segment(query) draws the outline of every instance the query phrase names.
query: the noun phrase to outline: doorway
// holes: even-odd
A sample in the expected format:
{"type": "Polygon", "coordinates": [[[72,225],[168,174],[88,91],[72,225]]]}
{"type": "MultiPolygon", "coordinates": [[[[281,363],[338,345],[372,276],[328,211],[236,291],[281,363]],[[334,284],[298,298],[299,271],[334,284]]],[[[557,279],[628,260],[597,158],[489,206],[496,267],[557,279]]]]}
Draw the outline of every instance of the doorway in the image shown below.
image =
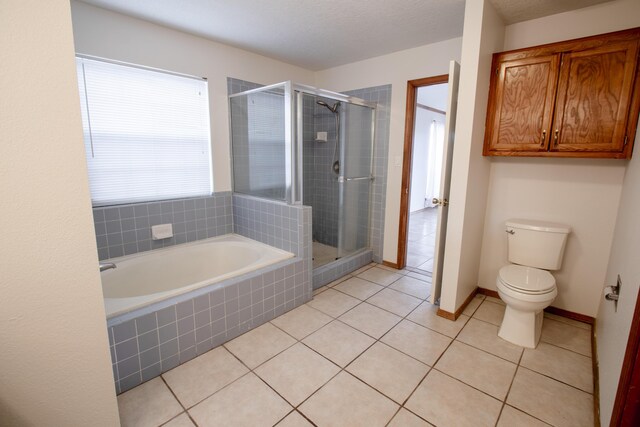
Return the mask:
{"type": "Polygon", "coordinates": [[[406,120],[401,205],[398,255],[398,268],[408,267],[428,276],[432,276],[435,251],[435,237],[437,225],[437,210],[432,198],[438,198],[444,140],[444,125],[446,117],[448,82],[448,75],[438,76],[408,81],[407,90],[407,116],[406,120]]]}
{"type": "Polygon", "coordinates": [[[442,170],[444,136],[448,91],[448,83],[439,83],[417,88],[412,145],[411,177],[409,189],[409,216],[408,221],[406,266],[419,270],[423,274],[431,275],[433,271],[433,265],[435,250],[435,240],[437,225],[437,205],[432,202],[440,197],[440,181],[442,170]]]}
{"type": "Polygon", "coordinates": [[[404,153],[398,246],[397,268],[407,268],[430,277],[433,284],[429,301],[434,304],[438,302],[441,288],[447,221],[449,189],[450,185],[459,74],[460,65],[451,60],[448,75],[443,75],[409,81],[407,87],[407,100],[404,153]]]}

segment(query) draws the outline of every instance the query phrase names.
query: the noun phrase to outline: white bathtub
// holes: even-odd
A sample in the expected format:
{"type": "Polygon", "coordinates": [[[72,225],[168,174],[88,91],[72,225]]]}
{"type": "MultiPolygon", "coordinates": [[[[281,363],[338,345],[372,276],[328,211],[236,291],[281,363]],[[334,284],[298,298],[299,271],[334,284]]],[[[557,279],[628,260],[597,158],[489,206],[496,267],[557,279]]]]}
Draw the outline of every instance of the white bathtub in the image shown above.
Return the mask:
{"type": "Polygon", "coordinates": [[[101,273],[107,318],[122,314],[147,305],[206,286],[291,258],[293,254],[235,234],[226,235],[199,241],[102,261],[115,263],[118,268],[107,270],[101,273]]]}

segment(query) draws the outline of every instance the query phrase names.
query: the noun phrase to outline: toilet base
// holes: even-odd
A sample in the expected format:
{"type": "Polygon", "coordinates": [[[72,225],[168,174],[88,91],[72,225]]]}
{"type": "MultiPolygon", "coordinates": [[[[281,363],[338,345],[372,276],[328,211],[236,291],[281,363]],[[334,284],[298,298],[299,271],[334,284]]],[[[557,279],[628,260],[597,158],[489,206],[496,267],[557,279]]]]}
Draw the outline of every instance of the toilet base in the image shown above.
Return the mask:
{"type": "Polygon", "coordinates": [[[540,339],[543,320],[543,311],[525,311],[517,310],[507,305],[502,323],[499,330],[498,336],[503,339],[516,345],[528,348],[536,348],[540,339]]]}

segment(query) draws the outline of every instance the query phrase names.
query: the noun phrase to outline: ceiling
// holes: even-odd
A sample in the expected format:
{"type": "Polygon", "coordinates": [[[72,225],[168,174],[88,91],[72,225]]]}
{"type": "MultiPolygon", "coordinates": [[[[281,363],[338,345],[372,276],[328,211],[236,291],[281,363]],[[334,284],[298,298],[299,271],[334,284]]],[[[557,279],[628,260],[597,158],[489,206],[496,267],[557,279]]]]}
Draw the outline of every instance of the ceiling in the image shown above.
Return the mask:
{"type": "Polygon", "coordinates": [[[433,85],[418,87],[417,94],[417,103],[443,111],[447,111],[448,91],[448,83],[442,83],[433,85]]]}
{"type": "MultiPolygon", "coordinates": [[[[461,36],[464,16],[464,0],[191,0],[81,0],[87,3],[234,46],[315,71],[461,36]]],[[[608,0],[490,0],[507,24],[522,21],[603,2],[608,0]]]]}

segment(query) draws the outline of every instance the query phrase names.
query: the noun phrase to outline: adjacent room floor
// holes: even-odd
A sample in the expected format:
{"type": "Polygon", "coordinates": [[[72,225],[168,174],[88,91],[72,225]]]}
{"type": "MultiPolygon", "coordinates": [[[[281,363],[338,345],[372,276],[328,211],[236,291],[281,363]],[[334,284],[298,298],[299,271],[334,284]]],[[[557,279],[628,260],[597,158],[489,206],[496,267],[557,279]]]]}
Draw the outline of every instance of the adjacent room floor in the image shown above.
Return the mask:
{"type": "Polygon", "coordinates": [[[409,224],[407,238],[408,242],[407,249],[407,266],[411,268],[417,268],[430,274],[433,270],[433,263],[437,222],[437,208],[427,208],[411,213],[409,217],[409,224]]]}
{"type": "Polygon", "coordinates": [[[313,300],[235,339],[119,396],[118,400],[122,426],[311,426],[509,426],[593,426],[593,390],[590,325],[551,315],[546,315],[541,343],[536,350],[523,349],[499,339],[497,333],[505,307],[499,299],[477,295],[455,323],[435,315],[436,307],[425,302],[430,290],[429,277],[413,271],[398,271],[371,265],[316,291],[313,300]]]}

